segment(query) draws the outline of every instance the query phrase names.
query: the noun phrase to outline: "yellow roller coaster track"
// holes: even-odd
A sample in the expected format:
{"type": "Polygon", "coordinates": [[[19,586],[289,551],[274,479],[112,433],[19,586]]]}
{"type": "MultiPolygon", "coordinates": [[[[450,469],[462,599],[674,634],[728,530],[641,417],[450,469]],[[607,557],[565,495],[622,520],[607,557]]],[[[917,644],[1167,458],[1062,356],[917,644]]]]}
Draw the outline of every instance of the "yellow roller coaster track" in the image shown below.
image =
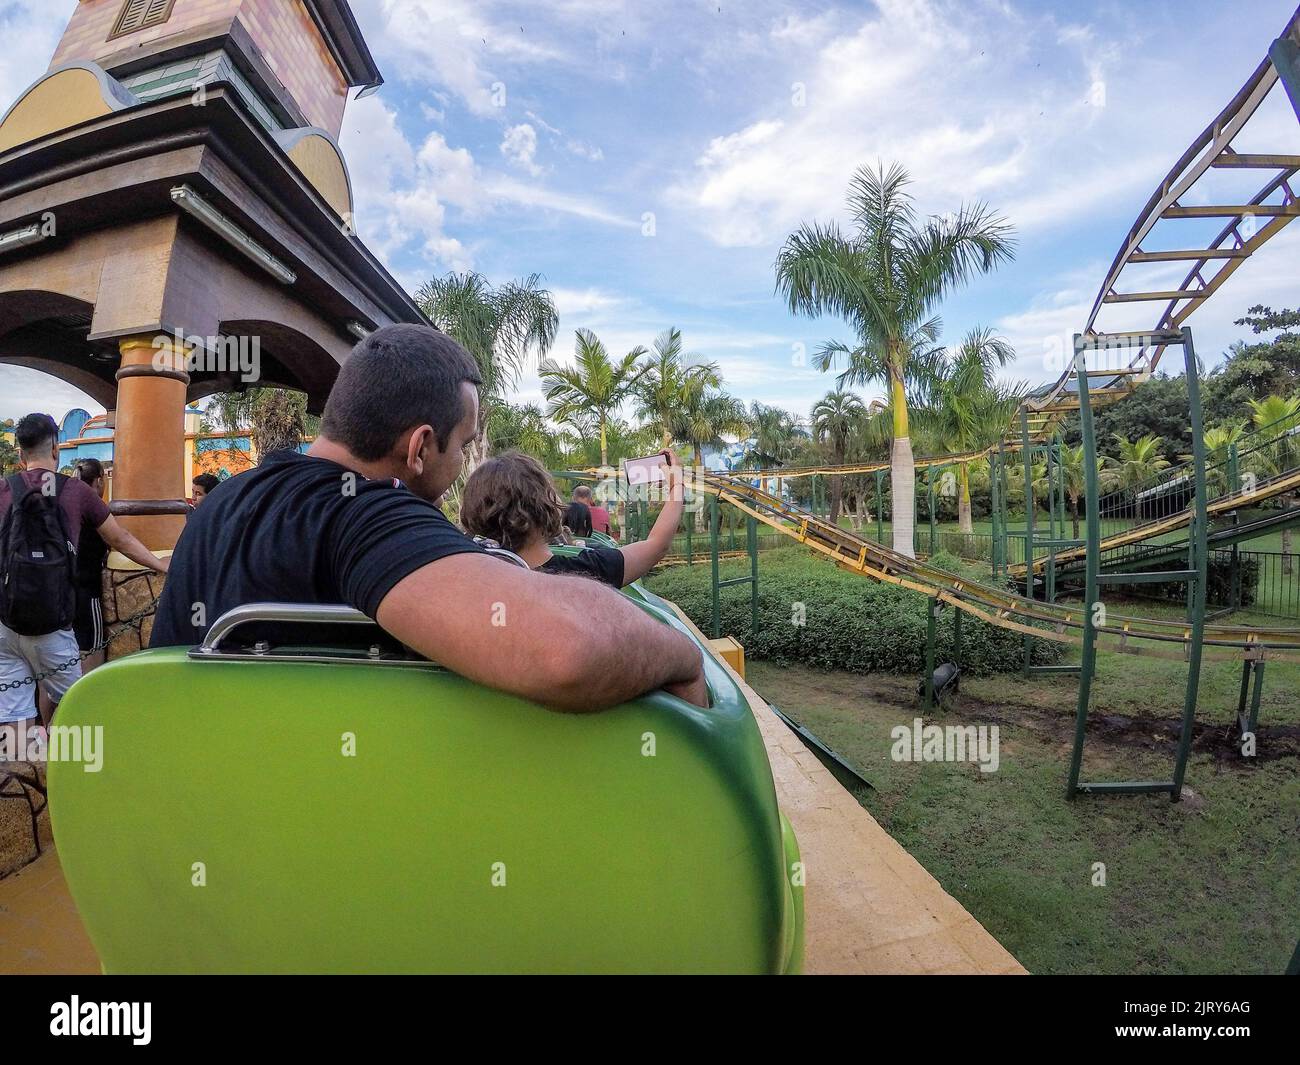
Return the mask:
{"type": "MultiPolygon", "coordinates": [[[[998,627],[1065,644],[1081,644],[1085,613],[1080,606],[1044,602],[965,578],[895,552],[871,540],[832,525],[730,474],[705,474],[694,482],[697,490],[717,494],[720,499],[803,544],[848,570],[940,600],[998,627]]],[[[1099,649],[1182,660],[1191,642],[1191,628],[1186,622],[1139,618],[1111,613],[1097,629],[1099,649]]],[[[1260,628],[1206,623],[1204,641],[1206,659],[1229,660],[1300,653],[1300,628],[1260,628]]]]}
{"type": "MultiPolygon", "coordinates": [[[[1300,490],[1300,469],[1296,469],[1257,484],[1253,491],[1228,494],[1212,500],[1206,508],[1210,517],[1231,512],[1237,509],[1300,490]]],[[[1193,510],[1189,508],[1157,520],[1140,524],[1102,539],[1099,546],[1102,552],[1142,542],[1185,527],[1190,523],[1193,510]]],[[[1059,549],[1054,556],[1057,565],[1084,558],[1086,547],[1059,549]]],[[[1007,569],[1009,575],[1024,577],[1027,563],[1010,564],[1007,569]]],[[[1048,561],[1047,557],[1035,557],[1033,570],[1037,573],[1043,571],[1048,561]]]]}

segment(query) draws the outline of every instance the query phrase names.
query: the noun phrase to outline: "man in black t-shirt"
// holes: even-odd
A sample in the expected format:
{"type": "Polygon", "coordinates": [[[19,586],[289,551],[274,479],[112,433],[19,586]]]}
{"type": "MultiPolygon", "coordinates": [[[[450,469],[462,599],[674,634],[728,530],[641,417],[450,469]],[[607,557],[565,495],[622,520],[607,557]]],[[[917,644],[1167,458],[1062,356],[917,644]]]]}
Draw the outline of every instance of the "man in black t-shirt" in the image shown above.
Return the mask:
{"type": "Polygon", "coordinates": [[[351,604],[374,619],[396,640],[472,680],[560,708],[581,711],[602,709],[662,686],[699,705],[708,705],[699,651],[689,639],[653,619],[620,595],[592,581],[539,575],[491,557],[456,529],[433,503],[455,481],[478,426],[478,366],[458,344],[430,327],[400,325],[381,328],[359,343],[344,364],[324,410],[320,435],[306,454],[273,452],[257,468],[222,482],[193,513],[174,551],[150,646],[193,646],[221,614],[240,604],[265,601],[351,604]]]}

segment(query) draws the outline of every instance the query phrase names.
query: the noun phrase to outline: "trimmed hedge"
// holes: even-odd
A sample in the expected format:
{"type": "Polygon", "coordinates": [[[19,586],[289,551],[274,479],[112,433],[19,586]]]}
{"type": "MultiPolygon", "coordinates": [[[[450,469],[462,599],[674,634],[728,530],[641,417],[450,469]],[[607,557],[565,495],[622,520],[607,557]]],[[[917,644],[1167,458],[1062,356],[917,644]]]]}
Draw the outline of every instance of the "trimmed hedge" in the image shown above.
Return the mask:
{"type": "MultiPolygon", "coordinates": [[[[759,632],[751,633],[750,588],[744,584],[721,589],[721,632],[742,642],[747,657],[859,673],[921,673],[924,667],[928,598],[915,592],[872,581],[809,555],[803,547],[766,550],[759,558],[759,632]]],[[[1021,635],[997,628],[968,614],[963,618],[961,669],[975,675],[1019,671],[1024,661],[1021,635]]],[[[674,602],[708,635],[712,624],[711,567],[705,562],[656,571],[645,583],[655,593],[674,602]]],[[[952,607],[941,610],[937,635],[936,663],[952,660],[952,607]]],[[[1060,644],[1035,639],[1032,659],[1035,664],[1053,664],[1061,658],[1060,644]]],[[[720,568],[721,579],[748,576],[749,559],[724,562],[720,568]]],[[[939,554],[934,563],[959,573],[963,568],[954,557],[939,554]]]]}

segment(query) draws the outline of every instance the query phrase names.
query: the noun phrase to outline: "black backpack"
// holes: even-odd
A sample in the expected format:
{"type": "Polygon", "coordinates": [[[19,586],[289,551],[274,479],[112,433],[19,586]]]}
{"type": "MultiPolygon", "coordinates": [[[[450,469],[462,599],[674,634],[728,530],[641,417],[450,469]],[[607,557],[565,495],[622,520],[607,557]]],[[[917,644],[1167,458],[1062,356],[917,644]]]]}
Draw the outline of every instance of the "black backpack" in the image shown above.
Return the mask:
{"type": "Polygon", "coordinates": [[[19,474],[6,479],[11,493],[11,507],[0,519],[0,622],[20,635],[37,636],[72,627],[75,615],[75,553],[58,498],[69,478],[56,473],[53,494],[29,486],[25,478],[19,474]]]}

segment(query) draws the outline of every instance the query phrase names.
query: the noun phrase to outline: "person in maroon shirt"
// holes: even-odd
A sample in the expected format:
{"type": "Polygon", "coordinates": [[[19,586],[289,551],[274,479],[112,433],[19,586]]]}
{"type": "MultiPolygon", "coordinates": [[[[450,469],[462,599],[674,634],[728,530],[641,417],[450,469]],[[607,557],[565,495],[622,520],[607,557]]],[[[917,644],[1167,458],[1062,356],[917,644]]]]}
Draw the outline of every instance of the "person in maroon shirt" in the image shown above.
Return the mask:
{"type": "MultiPolygon", "coordinates": [[[[40,690],[48,697],[51,716],[64,694],[81,673],[78,643],[72,627],[37,636],[18,634],[0,622],[0,683],[10,684],[49,672],[39,683],[40,690]]],[[[83,522],[96,531],[105,543],[138,564],[160,573],[167,572],[168,562],[157,557],[117,522],[100,496],[79,478],[66,478],[57,492],[68,538],[75,552],[79,544],[83,522]]],[[[20,420],[14,430],[24,471],[20,474],[30,487],[38,490],[58,472],[58,428],[52,417],[45,414],[29,414],[20,420]]],[[[33,688],[25,686],[0,691],[0,726],[34,718],[33,688]]],[[[13,495],[6,480],[0,480],[0,516],[8,513],[13,495]]]]}
{"type": "Polygon", "coordinates": [[[572,493],[572,500],[587,506],[590,511],[592,527],[593,531],[611,535],[611,525],[609,512],[606,508],[596,505],[592,489],[586,485],[578,485],[572,493]]]}

